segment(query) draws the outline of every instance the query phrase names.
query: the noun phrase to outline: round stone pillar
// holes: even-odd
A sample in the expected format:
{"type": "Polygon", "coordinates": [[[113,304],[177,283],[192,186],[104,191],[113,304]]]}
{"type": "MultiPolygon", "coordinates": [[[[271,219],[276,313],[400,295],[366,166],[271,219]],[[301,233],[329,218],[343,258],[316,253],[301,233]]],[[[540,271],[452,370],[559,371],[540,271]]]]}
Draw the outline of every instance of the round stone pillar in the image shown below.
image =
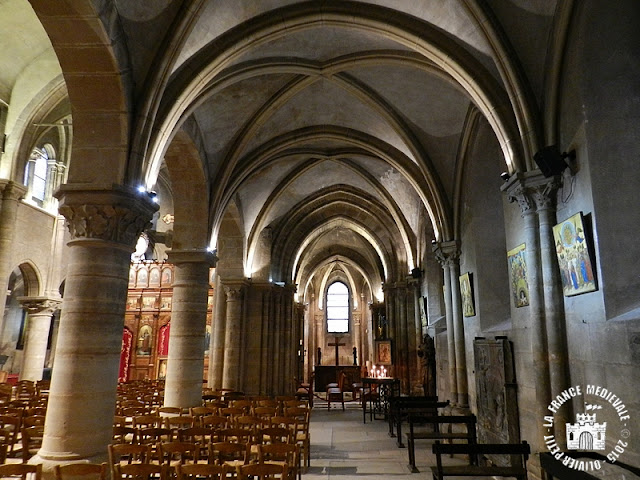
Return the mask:
{"type": "Polygon", "coordinates": [[[70,233],[65,294],[62,306],[55,365],[53,372],[42,447],[29,463],[43,463],[45,472],[60,462],[107,462],[107,445],[111,442],[128,282],[130,256],[139,235],[147,225],[157,207],[146,194],[124,187],[117,187],[108,191],[94,191],[80,190],[71,185],[65,185],[58,195],[61,200],[60,213],[65,216],[70,233]]]}
{"type": "Polygon", "coordinates": [[[28,319],[26,323],[25,341],[23,357],[23,363],[20,374],[20,380],[24,380],[37,381],[42,379],[45,362],[50,327],[53,314],[59,307],[61,303],[61,299],[52,299],[45,297],[22,297],[18,299],[24,308],[28,313],[28,319]]]}
{"type": "Polygon", "coordinates": [[[164,399],[164,406],[187,408],[202,405],[202,388],[203,380],[207,306],[209,285],[209,268],[215,265],[215,255],[205,250],[170,250],[168,254],[168,260],[175,265],[174,274],[170,337],[164,399]]]}
{"type": "Polygon", "coordinates": [[[226,319],[224,360],[223,371],[223,388],[236,390],[240,389],[241,370],[242,368],[241,359],[241,347],[243,343],[243,320],[242,315],[244,283],[225,283],[224,288],[226,296],[226,319]]]}

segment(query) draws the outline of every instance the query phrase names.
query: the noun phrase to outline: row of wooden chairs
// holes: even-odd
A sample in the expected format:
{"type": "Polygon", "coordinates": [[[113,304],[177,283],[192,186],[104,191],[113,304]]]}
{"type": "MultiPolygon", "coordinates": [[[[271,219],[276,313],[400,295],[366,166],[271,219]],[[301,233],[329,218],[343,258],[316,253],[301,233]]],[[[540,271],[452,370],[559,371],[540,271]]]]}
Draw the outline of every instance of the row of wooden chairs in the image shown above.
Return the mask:
{"type": "MultiPolygon", "coordinates": [[[[113,479],[132,480],[169,480],[173,477],[166,465],[142,464],[131,464],[129,465],[117,465],[115,469],[113,479]]],[[[175,480],[222,480],[227,478],[232,469],[226,465],[194,464],[188,465],[178,465],[175,469],[175,480]]],[[[89,479],[94,480],[107,480],[107,464],[78,464],[58,465],[54,466],[54,476],[55,480],[89,479]]],[[[235,469],[237,478],[243,480],[252,478],[261,480],[272,479],[283,479],[288,478],[288,469],[286,464],[257,463],[259,464],[240,465],[235,469]]],[[[42,480],[42,465],[10,464],[2,464],[0,468],[0,477],[5,478],[19,477],[23,479],[29,476],[33,480],[42,480]]]]}
{"type": "Polygon", "coordinates": [[[228,467],[232,471],[237,467],[251,464],[276,463],[283,464],[287,466],[293,480],[298,472],[299,458],[299,446],[294,444],[274,443],[253,445],[249,443],[219,442],[208,444],[204,456],[199,445],[185,442],[169,442],[156,445],[155,453],[151,445],[115,444],[109,445],[109,460],[111,465],[113,478],[119,478],[117,468],[127,465],[136,464],[156,464],[175,469],[179,466],[198,464],[209,464],[228,467]]]}

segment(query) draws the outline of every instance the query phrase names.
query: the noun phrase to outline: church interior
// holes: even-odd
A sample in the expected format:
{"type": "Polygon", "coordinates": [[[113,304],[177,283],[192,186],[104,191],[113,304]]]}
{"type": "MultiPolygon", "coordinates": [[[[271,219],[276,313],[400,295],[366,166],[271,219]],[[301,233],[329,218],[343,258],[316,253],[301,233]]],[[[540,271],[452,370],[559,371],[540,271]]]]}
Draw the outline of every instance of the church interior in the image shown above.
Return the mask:
{"type": "Polygon", "coordinates": [[[640,145],[632,119],[640,117],[640,10],[634,0],[610,2],[563,0],[304,0],[0,0],[0,280],[7,294],[0,297],[0,379],[6,383],[51,380],[42,443],[28,463],[42,463],[46,473],[55,463],[106,461],[119,389],[124,383],[163,382],[164,406],[186,409],[202,405],[203,391],[235,391],[251,396],[291,395],[303,383],[324,399],[329,383],[337,382],[353,396],[365,377],[393,378],[401,396],[434,396],[449,401],[448,414],[477,415],[479,438],[487,443],[530,443],[529,478],[543,478],[540,457],[556,441],[565,450],[591,450],[575,444],[573,422],[605,425],[591,451],[640,469],[640,403],[636,398],[640,377],[640,274],[628,265],[640,255],[638,194],[640,145]]]}

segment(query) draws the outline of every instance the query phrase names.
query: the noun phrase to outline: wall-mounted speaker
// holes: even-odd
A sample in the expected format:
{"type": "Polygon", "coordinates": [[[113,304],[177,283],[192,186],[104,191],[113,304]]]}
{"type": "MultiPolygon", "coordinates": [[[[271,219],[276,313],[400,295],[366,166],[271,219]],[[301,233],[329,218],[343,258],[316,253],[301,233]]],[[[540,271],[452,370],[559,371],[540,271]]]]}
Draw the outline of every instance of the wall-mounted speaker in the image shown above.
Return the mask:
{"type": "Polygon", "coordinates": [[[575,156],[575,152],[568,153],[564,152],[562,154],[556,145],[552,145],[543,148],[534,155],[534,160],[545,177],[550,177],[562,173],[569,165],[565,159],[568,157],[572,158],[575,156]]]}

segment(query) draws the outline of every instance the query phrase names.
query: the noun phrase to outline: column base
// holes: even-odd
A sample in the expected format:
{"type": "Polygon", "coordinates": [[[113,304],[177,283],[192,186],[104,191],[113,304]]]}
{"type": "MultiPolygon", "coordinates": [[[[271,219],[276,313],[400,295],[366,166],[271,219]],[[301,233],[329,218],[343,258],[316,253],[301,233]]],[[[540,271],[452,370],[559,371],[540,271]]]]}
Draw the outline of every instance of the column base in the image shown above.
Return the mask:
{"type": "Polygon", "coordinates": [[[78,463],[83,463],[100,464],[104,462],[108,462],[108,453],[106,453],[84,458],[80,458],[75,455],[67,455],[69,456],[62,455],[54,457],[42,456],[38,453],[29,459],[27,463],[33,465],[42,464],[42,468],[43,480],[50,480],[54,479],[54,465],[62,465],[78,463]]]}

